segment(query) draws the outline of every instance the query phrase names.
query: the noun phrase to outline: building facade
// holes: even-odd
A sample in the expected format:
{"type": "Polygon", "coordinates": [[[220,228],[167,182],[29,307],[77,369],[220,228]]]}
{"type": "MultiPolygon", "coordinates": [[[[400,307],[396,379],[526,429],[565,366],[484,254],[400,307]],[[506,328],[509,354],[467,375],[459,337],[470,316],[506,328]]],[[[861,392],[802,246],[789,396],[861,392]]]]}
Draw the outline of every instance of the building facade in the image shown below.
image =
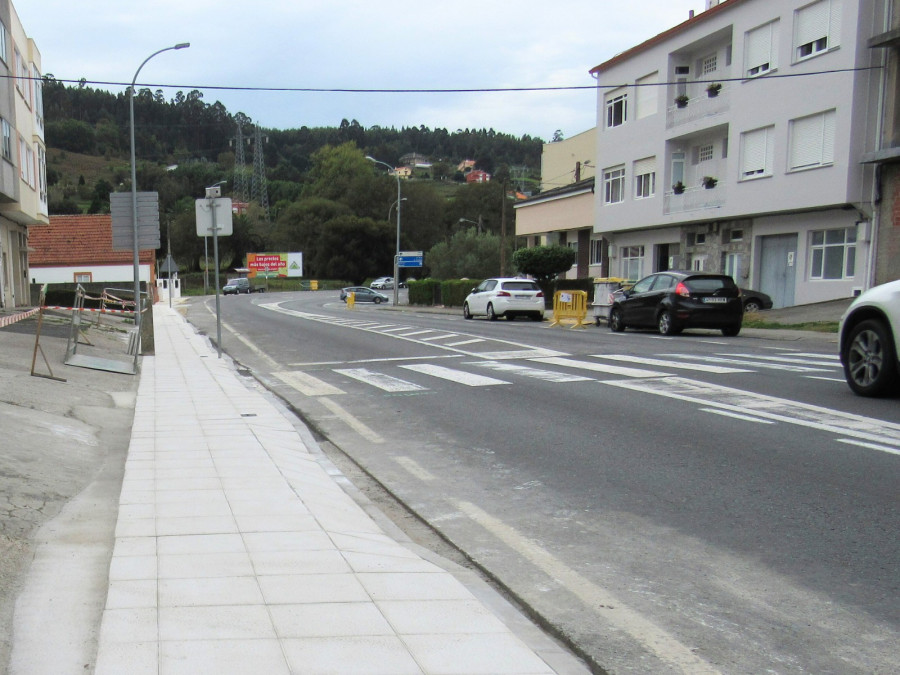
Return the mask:
{"type": "Polygon", "coordinates": [[[49,222],[40,53],[32,40],[28,38],[11,2],[0,0],[0,110],[0,307],[11,307],[29,304],[28,243],[29,227],[43,225],[49,222]]]}
{"type": "Polygon", "coordinates": [[[608,275],[632,278],[671,268],[728,273],[741,285],[769,293],[778,308],[856,295],[875,281],[876,168],[862,159],[877,148],[882,56],[868,46],[871,38],[890,28],[890,2],[877,0],[727,0],[592,69],[598,84],[597,166],[594,232],[608,243],[608,275]]]}

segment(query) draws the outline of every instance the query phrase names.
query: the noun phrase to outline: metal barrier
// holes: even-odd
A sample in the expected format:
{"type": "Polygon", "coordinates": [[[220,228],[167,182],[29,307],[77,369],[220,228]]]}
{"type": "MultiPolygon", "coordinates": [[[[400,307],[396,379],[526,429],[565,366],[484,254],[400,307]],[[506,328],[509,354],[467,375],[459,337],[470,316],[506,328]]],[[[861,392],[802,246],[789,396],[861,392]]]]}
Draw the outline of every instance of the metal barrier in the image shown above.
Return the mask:
{"type": "Polygon", "coordinates": [[[587,291],[568,290],[564,291],[558,291],[554,294],[553,309],[553,319],[549,327],[560,325],[565,321],[572,321],[570,328],[584,328],[587,324],[586,319],[588,308],[588,295],[587,291]]]}

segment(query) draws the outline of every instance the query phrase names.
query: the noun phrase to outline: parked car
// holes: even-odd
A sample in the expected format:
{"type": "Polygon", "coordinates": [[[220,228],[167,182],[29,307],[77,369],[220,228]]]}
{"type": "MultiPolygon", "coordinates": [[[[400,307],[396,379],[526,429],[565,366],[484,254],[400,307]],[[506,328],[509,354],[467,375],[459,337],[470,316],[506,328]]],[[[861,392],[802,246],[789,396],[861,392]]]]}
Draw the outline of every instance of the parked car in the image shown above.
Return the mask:
{"type": "Polygon", "coordinates": [[[615,292],[609,314],[608,325],[612,331],[620,332],[629,327],[657,327],[662,335],[675,335],[687,328],[708,328],[719,329],[726,336],[736,336],[741,328],[743,317],[743,305],[740,291],[731,276],[688,271],[669,270],[644,277],[632,286],[615,292]]]}
{"type": "Polygon", "coordinates": [[[347,295],[352,291],[355,295],[355,302],[371,302],[377,304],[388,301],[389,297],[369,287],[359,286],[357,287],[348,287],[341,289],[340,299],[345,302],[347,301],[347,295]]]}
{"type": "Polygon", "coordinates": [[[518,278],[492,278],[484,281],[470,292],[464,301],[463,314],[465,319],[471,319],[477,315],[483,315],[492,320],[502,317],[512,320],[521,315],[529,316],[533,321],[542,321],[544,317],[544,295],[537,283],[531,280],[518,278]]]}
{"type": "Polygon", "coordinates": [[[745,313],[771,309],[773,305],[771,297],[761,292],[749,289],[741,288],[741,295],[745,313]]]}
{"type": "Polygon", "coordinates": [[[393,277],[379,277],[370,284],[370,288],[380,290],[393,289],[394,283],[393,277]]]}
{"type": "Polygon", "coordinates": [[[247,278],[230,279],[222,289],[224,295],[233,294],[242,294],[240,293],[250,294],[254,289],[249,279],[247,278]]]}
{"type": "Polygon", "coordinates": [[[900,369],[898,358],[897,337],[900,333],[900,281],[893,281],[872,288],[864,292],[851,303],[841,319],[839,329],[839,354],[847,383],[856,394],[863,396],[879,396],[895,392],[898,387],[898,376],[900,369]]]}

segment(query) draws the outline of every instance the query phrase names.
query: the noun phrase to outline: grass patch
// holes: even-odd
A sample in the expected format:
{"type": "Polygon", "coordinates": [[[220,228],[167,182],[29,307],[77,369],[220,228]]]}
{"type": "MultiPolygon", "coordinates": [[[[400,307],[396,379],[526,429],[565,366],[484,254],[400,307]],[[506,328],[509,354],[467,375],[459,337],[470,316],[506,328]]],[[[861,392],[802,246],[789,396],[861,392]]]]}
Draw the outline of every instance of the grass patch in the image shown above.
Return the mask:
{"type": "Polygon", "coordinates": [[[837,333],[839,328],[839,322],[835,321],[806,322],[804,323],[786,324],[764,320],[760,314],[755,313],[751,313],[744,316],[742,326],[745,328],[768,329],[779,329],[798,330],[828,333],[837,333]]]}

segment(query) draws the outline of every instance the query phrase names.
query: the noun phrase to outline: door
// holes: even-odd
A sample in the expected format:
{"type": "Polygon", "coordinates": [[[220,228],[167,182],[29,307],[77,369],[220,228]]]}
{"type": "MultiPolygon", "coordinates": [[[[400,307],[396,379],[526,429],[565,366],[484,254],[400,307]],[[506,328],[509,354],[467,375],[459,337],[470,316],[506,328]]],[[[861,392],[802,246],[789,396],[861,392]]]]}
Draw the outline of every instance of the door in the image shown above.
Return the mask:
{"type": "Polygon", "coordinates": [[[794,302],[795,284],[797,269],[798,234],[787,234],[761,237],[760,250],[760,290],[770,296],[773,301],[773,308],[792,306],[794,302]]]}

